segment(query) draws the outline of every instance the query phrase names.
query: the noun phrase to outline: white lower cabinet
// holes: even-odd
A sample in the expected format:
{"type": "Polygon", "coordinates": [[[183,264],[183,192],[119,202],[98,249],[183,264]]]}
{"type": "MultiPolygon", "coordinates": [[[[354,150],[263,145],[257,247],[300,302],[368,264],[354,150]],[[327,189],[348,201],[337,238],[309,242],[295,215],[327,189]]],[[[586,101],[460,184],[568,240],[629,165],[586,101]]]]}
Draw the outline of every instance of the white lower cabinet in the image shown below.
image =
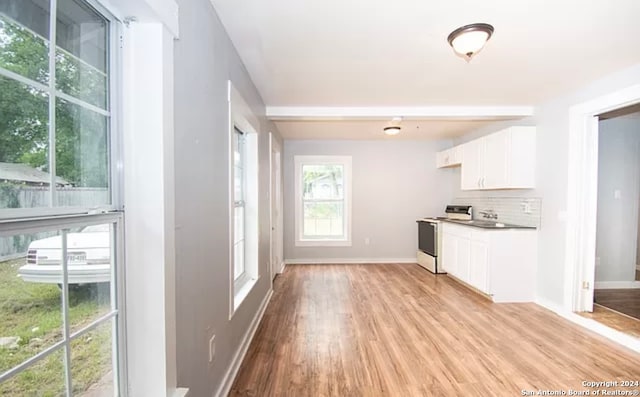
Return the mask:
{"type": "Polygon", "coordinates": [[[469,279],[469,284],[481,291],[490,291],[488,280],[489,254],[488,244],[482,241],[472,241],[470,243],[470,256],[473,266],[470,266],[469,279]]]}
{"type": "Polygon", "coordinates": [[[484,229],[447,223],[443,224],[443,233],[441,261],[444,270],[461,281],[492,297],[494,302],[529,302],[534,300],[537,259],[537,231],[533,229],[484,229]]]}

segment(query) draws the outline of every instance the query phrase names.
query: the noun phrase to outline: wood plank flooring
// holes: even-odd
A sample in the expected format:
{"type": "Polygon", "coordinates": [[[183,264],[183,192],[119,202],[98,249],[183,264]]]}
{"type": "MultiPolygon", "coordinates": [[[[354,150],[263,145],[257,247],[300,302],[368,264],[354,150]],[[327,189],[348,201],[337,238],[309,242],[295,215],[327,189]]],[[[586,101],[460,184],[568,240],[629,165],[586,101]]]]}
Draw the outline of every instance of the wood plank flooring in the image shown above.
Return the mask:
{"type": "Polygon", "coordinates": [[[595,304],[593,313],[583,312],[578,314],[586,318],[590,318],[607,326],[640,339],[640,320],[617,312],[607,308],[598,304],[595,304]]]}
{"type": "Polygon", "coordinates": [[[274,294],[229,395],[236,396],[364,396],[521,396],[523,390],[586,390],[581,381],[640,380],[640,355],[581,328],[534,304],[494,304],[463,287],[445,276],[436,276],[415,265],[385,264],[386,265],[289,265],[283,274],[276,279],[274,294]]]}
{"type": "Polygon", "coordinates": [[[640,318],[640,289],[596,289],[594,295],[594,301],[599,304],[610,309],[620,312],[635,318],[640,318]]]}

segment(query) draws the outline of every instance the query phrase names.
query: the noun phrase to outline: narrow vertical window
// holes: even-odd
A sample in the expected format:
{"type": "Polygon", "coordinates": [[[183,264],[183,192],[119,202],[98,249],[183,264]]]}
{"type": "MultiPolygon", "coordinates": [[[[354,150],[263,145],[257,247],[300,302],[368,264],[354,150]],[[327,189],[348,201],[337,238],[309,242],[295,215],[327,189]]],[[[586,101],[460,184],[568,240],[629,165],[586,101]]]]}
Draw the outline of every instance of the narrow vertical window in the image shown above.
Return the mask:
{"type": "Polygon", "coordinates": [[[234,239],[233,243],[234,247],[234,279],[237,284],[242,279],[245,273],[245,195],[246,185],[245,180],[246,170],[245,137],[243,132],[234,127],[233,144],[234,170],[234,239]]]}

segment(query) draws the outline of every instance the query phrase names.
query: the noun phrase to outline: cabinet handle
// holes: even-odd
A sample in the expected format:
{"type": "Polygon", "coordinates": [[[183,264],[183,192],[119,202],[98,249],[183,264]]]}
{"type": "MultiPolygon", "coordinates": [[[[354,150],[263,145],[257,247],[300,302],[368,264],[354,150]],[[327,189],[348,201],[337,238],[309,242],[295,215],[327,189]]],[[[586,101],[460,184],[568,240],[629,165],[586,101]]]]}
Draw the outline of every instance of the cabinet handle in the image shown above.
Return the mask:
{"type": "Polygon", "coordinates": [[[481,178],[479,178],[477,184],[478,187],[481,187],[481,178]]]}
{"type": "Polygon", "coordinates": [[[482,187],[484,188],[485,187],[484,182],[485,178],[483,177],[482,176],[481,183],[482,187]]]}

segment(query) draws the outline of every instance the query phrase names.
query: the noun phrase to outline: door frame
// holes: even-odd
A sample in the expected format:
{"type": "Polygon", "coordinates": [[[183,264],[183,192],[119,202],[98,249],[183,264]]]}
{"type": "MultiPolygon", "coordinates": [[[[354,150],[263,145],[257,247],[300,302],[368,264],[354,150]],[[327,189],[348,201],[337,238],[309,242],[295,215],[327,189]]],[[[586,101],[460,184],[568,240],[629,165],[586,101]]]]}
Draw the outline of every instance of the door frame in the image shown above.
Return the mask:
{"type": "Polygon", "coordinates": [[[598,182],[598,115],[610,111],[635,104],[640,102],[640,83],[602,96],[587,102],[570,107],[569,134],[567,209],[566,218],[566,239],[564,293],[564,308],[573,312],[593,312],[595,271],[596,227],[598,182]]]}
{"type": "Polygon", "coordinates": [[[282,273],[282,265],[285,259],[280,257],[281,263],[274,263],[273,259],[274,255],[274,250],[280,250],[283,245],[283,232],[282,228],[277,226],[282,225],[282,220],[278,221],[274,219],[274,201],[279,198],[275,204],[278,208],[278,212],[281,219],[283,215],[282,188],[282,149],[279,143],[274,137],[273,133],[270,131],[269,136],[269,187],[270,206],[269,210],[270,216],[269,227],[269,270],[271,282],[278,273],[282,273]],[[277,187],[280,191],[279,196],[274,190],[274,183],[279,182],[277,187]],[[277,228],[279,235],[274,239],[274,228],[277,228]],[[276,157],[279,157],[279,170],[276,166],[276,157]],[[275,175],[277,170],[280,175],[275,175]],[[274,224],[276,222],[279,224],[274,224]]]}

